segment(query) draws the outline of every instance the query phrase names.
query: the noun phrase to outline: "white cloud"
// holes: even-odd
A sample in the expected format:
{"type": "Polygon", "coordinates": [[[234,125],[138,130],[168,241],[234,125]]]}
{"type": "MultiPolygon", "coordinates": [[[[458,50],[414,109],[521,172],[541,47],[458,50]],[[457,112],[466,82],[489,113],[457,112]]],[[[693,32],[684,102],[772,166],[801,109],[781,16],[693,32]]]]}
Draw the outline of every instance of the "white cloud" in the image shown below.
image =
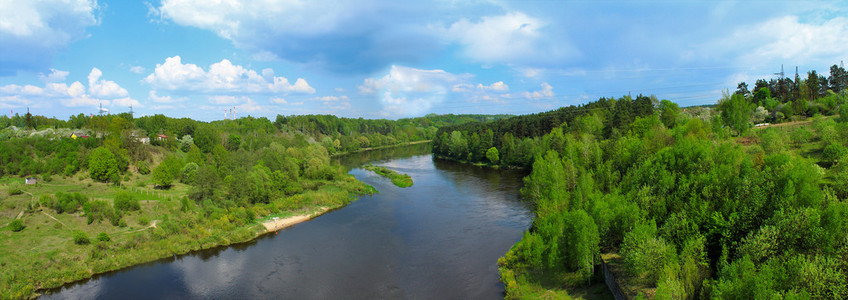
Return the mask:
{"type": "Polygon", "coordinates": [[[97,68],[93,68],[88,77],[89,83],[89,93],[95,97],[110,98],[127,97],[128,94],[127,90],[121,87],[114,81],[101,80],[102,71],[97,68]]]}
{"type": "Polygon", "coordinates": [[[425,70],[399,66],[392,66],[388,74],[379,79],[367,78],[359,88],[360,92],[367,94],[377,94],[384,109],[383,116],[406,116],[419,115],[428,111],[434,105],[442,102],[450,88],[471,75],[457,75],[441,70],[425,70]]]}
{"type": "MultiPolygon", "coordinates": [[[[437,31],[441,31],[449,41],[459,43],[465,47],[465,55],[473,60],[488,63],[505,63],[509,64],[544,61],[555,61],[576,54],[576,50],[564,44],[555,44],[543,33],[543,29],[548,25],[545,21],[527,15],[521,12],[512,12],[497,16],[485,16],[475,22],[467,19],[462,19],[445,28],[433,28],[437,31]]],[[[564,38],[558,37],[560,41],[564,38]]]]}
{"type": "Polygon", "coordinates": [[[42,73],[43,74],[39,74],[39,77],[42,81],[47,82],[60,82],[65,81],[66,78],[69,73],[70,72],[53,69],[52,68],[50,69],[51,73],[46,75],[42,73]]]}
{"type": "Polygon", "coordinates": [[[536,91],[528,92],[524,92],[524,96],[528,99],[535,99],[550,98],[555,96],[552,86],[547,83],[548,82],[543,82],[541,85],[541,89],[536,91]]]}
{"type": "Polygon", "coordinates": [[[0,1],[0,59],[0,75],[13,73],[23,69],[38,69],[50,64],[54,53],[65,47],[73,41],[85,37],[85,28],[99,23],[94,14],[98,8],[97,2],[93,0],[45,0],[41,1],[21,0],[0,1]]]}
{"type": "Polygon", "coordinates": [[[350,99],[346,96],[324,96],[322,97],[318,97],[314,99],[316,100],[325,102],[329,102],[346,101],[350,99]]]}
{"type": "MultiPolygon", "coordinates": [[[[31,85],[22,86],[13,84],[0,86],[0,106],[30,105],[39,106],[43,105],[50,106],[56,102],[68,107],[96,107],[102,104],[107,108],[113,105],[124,107],[131,104],[135,107],[142,107],[141,103],[129,97],[127,91],[115,82],[101,79],[102,73],[99,69],[93,68],[89,75],[89,88],[78,81],[68,84],[64,82],[51,82],[67,75],[67,71],[59,75],[47,75],[44,88],[31,85]]],[[[61,72],[54,70],[53,74],[61,72]]]]}
{"type": "Polygon", "coordinates": [[[798,16],[785,16],[767,20],[758,24],[737,30],[728,36],[707,44],[704,55],[720,57],[728,56],[737,57],[737,63],[741,65],[754,66],[771,66],[785,62],[793,63],[802,62],[808,65],[829,65],[844,59],[848,49],[848,17],[838,17],[816,23],[805,23],[800,21],[798,16]]]}
{"type": "Polygon", "coordinates": [[[155,90],[150,90],[148,96],[148,98],[154,102],[159,103],[168,103],[181,102],[187,99],[183,98],[175,98],[169,95],[163,96],[158,96],[155,90]]]}
{"type": "Polygon", "coordinates": [[[280,98],[278,96],[277,98],[273,98],[269,100],[273,103],[282,104],[288,104],[288,103],[284,98],[280,98]]]}
{"type": "Polygon", "coordinates": [[[137,74],[143,74],[146,70],[144,67],[140,66],[131,66],[129,69],[130,72],[137,74]]]}
{"type": "Polygon", "coordinates": [[[143,80],[155,89],[183,92],[192,92],[217,95],[228,93],[254,94],[297,93],[314,93],[315,89],[310,86],[306,80],[298,78],[294,84],[290,84],[287,78],[274,76],[273,70],[269,69],[262,70],[262,75],[253,70],[248,69],[242,66],[232,64],[229,60],[225,59],[211,65],[207,71],[194,64],[182,64],[180,56],[168,57],[163,64],[158,64],[152,73],[143,80]]]}

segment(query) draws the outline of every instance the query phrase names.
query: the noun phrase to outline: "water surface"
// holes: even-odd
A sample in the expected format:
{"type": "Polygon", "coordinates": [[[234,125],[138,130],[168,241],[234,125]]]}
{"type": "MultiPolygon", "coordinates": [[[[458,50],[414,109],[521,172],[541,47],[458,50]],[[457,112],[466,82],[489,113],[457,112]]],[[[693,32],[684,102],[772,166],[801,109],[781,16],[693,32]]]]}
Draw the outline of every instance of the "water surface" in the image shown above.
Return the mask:
{"type": "Polygon", "coordinates": [[[66,286],[42,298],[51,299],[173,299],[206,298],[365,299],[385,298],[440,299],[494,299],[503,297],[503,288],[498,279],[497,261],[521,236],[532,220],[528,206],[518,200],[522,174],[514,171],[486,169],[432,158],[421,145],[404,148],[360,153],[338,159],[360,180],[377,188],[380,194],[365,196],[345,207],[273,234],[266,235],[250,243],[201,251],[105,274],[83,282],[66,286]],[[387,179],[354,167],[370,161],[413,177],[414,187],[398,188],[387,179]]]}

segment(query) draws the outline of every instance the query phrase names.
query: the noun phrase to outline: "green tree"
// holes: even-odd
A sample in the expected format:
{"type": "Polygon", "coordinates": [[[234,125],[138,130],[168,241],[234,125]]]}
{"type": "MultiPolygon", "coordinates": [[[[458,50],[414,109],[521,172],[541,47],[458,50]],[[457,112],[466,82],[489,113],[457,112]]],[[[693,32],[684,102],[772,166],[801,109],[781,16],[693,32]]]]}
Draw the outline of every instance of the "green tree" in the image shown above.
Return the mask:
{"type": "Polygon", "coordinates": [[[87,160],[90,177],[95,180],[103,182],[107,181],[109,178],[118,173],[118,164],[114,154],[105,147],[99,147],[92,151],[87,160]]]}
{"type": "Polygon", "coordinates": [[[754,105],[747,101],[742,95],[735,94],[729,97],[725,97],[719,104],[719,107],[722,112],[721,117],[725,125],[735,130],[738,135],[743,133],[749,129],[752,125],[750,120],[755,108],[754,105]]]}
{"type": "Polygon", "coordinates": [[[486,152],[486,158],[493,164],[498,164],[499,160],[499,154],[497,148],[493,147],[490,147],[486,152]]]}
{"type": "Polygon", "coordinates": [[[226,145],[226,149],[230,151],[234,151],[238,150],[242,142],[242,140],[240,136],[234,134],[230,134],[227,139],[226,145]]]}
{"type": "Polygon", "coordinates": [[[181,182],[188,184],[189,184],[193,183],[196,178],[197,171],[199,167],[196,163],[192,162],[189,162],[184,166],[181,172],[181,182]]]}
{"type": "Polygon", "coordinates": [[[168,160],[163,160],[163,162],[158,165],[152,172],[152,180],[155,186],[164,187],[170,187],[174,178],[170,170],[171,168],[169,164],[168,160]]]}
{"type": "Polygon", "coordinates": [[[660,109],[659,107],[660,115],[660,119],[664,125],[670,128],[674,127],[678,118],[680,114],[680,110],[679,106],[675,103],[668,100],[662,100],[660,103],[660,109]]]}
{"type": "Polygon", "coordinates": [[[194,142],[202,152],[207,153],[211,152],[214,147],[221,144],[221,137],[217,130],[210,125],[203,125],[198,127],[195,131],[194,142]]]}

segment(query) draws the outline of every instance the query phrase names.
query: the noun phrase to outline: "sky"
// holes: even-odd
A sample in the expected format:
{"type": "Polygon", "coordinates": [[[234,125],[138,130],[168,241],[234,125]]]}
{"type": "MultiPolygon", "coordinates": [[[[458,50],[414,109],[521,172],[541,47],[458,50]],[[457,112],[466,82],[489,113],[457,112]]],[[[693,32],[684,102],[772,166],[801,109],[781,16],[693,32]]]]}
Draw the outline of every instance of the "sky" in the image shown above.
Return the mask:
{"type": "Polygon", "coordinates": [[[832,65],[848,59],[848,1],[454,1],[194,0],[109,1],[79,0],[0,0],[0,114],[31,113],[64,119],[80,113],[97,114],[101,106],[113,114],[132,110],[136,116],[159,114],[209,121],[224,119],[226,110],[237,118],[247,116],[273,118],[277,115],[326,114],[349,117],[397,119],[435,113],[529,114],[584,103],[603,97],[652,95],[686,106],[716,103],[724,89],[734,90],[741,80],[752,86],[757,78],[773,78],[783,65],[788,77],[793,77],[796,65],[803,76],[811,69],[826,75],[832,65]]]}

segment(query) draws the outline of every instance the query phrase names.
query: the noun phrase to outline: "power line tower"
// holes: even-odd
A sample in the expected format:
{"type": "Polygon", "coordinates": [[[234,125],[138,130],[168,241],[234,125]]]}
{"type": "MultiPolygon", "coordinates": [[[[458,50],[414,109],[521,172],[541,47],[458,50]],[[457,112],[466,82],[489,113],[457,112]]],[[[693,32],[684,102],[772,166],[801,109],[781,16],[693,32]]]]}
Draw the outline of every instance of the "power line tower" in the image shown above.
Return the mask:
{"type": "Polygon", "coordinates": [[[134,118],[134,113],[133,108],[131,103],[129,106],[130,110],[129,112],[132,118],[133,116],[134,118]]]}
{"type": "Polygon", "coordinates": [[[778,81],[778,91],[781,95],[781,100],[785,100],[786,97],[785,92],[785,78],[784,67],[782,63],[781,66],[781,71],[778,73],[773,73],[773,75],[775,75],[779,76],[778,81]]]}

